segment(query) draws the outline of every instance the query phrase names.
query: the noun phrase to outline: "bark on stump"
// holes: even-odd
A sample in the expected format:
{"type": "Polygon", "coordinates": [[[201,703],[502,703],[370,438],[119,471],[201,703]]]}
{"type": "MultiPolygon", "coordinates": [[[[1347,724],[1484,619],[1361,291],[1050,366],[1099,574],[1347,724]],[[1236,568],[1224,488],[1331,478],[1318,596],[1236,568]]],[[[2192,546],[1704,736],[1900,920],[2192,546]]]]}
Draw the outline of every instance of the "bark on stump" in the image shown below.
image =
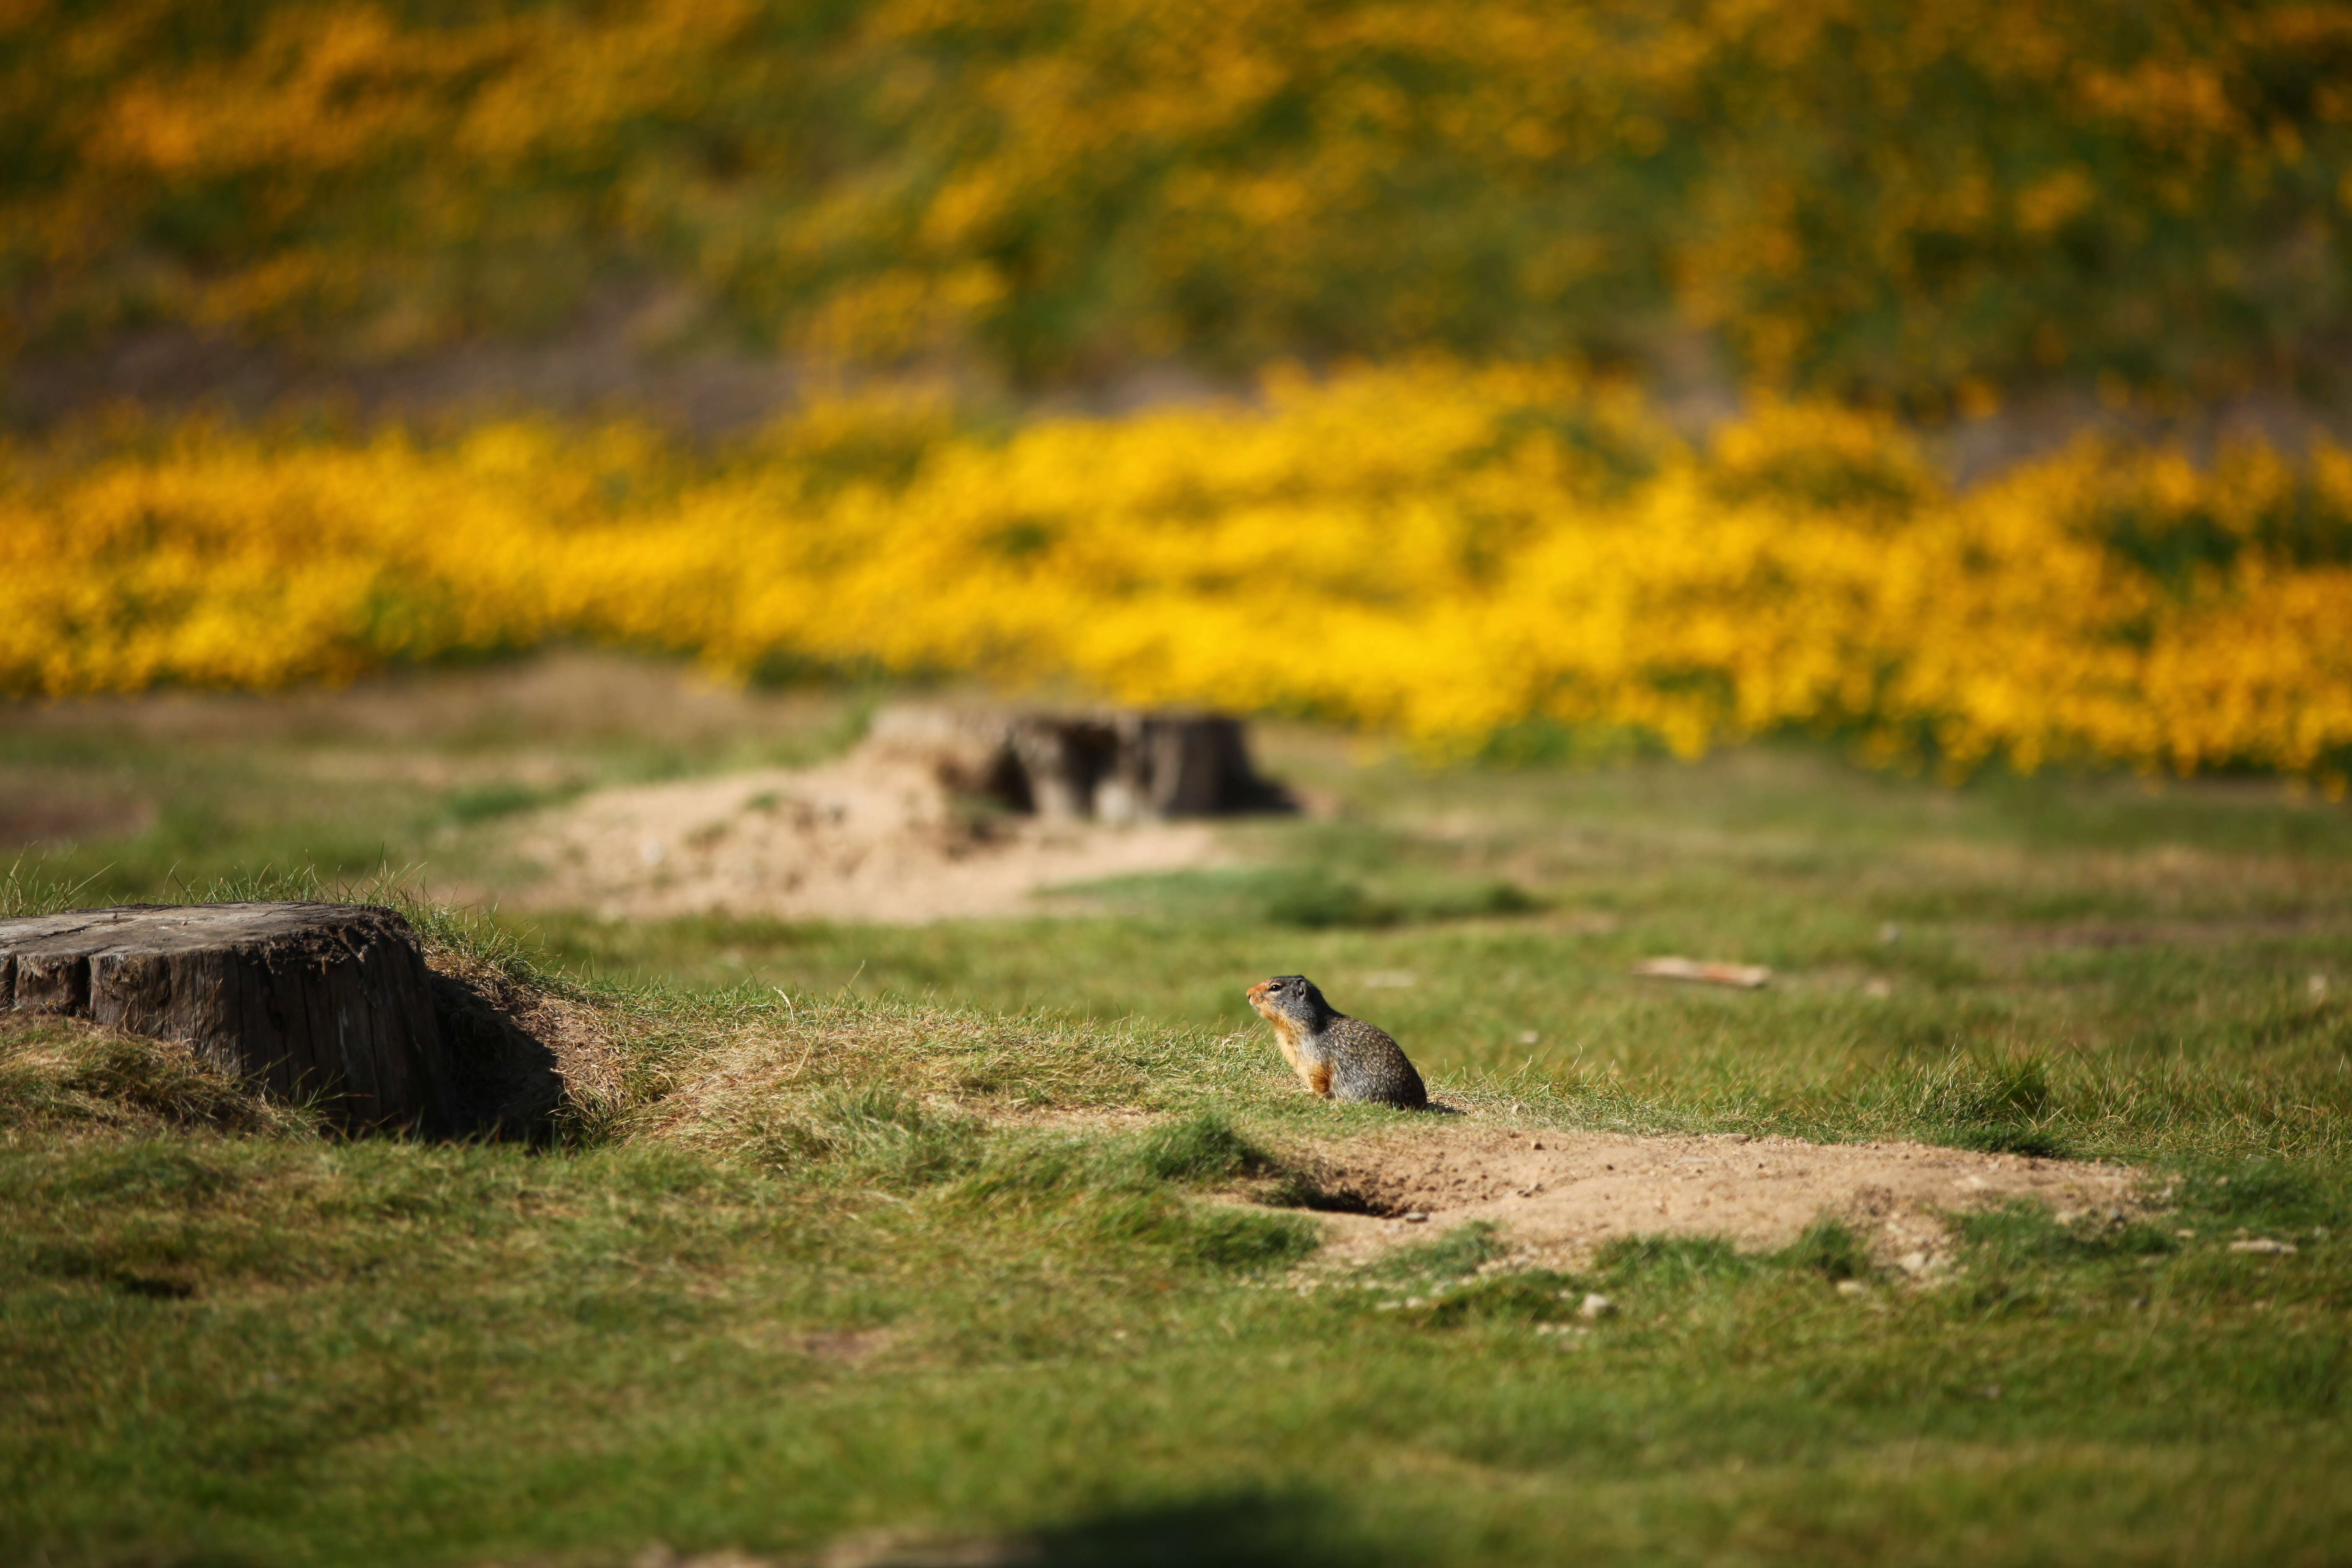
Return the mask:
{"type": "Polygon", "coordinates": [[[888,709],[876,718],[866,746],[872,753],[929,762],[950,787],[997,796],[1012,808],[1053,820],[1096,818],[1114,822],[1289,808],[1285,794],[1255,773],[1241,721],[1227,715],[1181,710],[1024,710],[919,705],[888,709]]]}
{"type": "Polygon", "coordinates": [[[444,1043],[415,931],[398,913],[374,906],[249,902],[184,907],[130,906],[0,921],[0,1005],[16,1012],[75,1016],[136,1034],[179,1040],[277,1099],[315,1098],[346,1129],[439,1124],[448,1114],[444,1043]]]}

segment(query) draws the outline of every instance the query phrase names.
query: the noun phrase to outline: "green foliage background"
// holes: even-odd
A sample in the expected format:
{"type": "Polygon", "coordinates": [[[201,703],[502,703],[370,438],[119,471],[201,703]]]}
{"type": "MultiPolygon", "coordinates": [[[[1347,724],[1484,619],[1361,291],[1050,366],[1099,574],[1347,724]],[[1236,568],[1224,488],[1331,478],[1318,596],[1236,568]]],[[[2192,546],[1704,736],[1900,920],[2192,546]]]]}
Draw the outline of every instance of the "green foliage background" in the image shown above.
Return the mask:
{"type": "Polygon", "coordinates": [[[0,8],[0,290],[16,348],[58,346],[156,321],[263,336],[320,354],[397,355],[463,332],[554,331],[601,286],[661,279],[678,291],[674,333],[857,361],[956,353],[1036,385],[1171,355],[1216,368],[1437,347],[1465,354],[1656,359],[1662,340],[1696,327],[1716,334],[1747,374],[1936,411],[2056,375],[2196,396],[2319,379],[2347,329],[2347,196],[2352,194],[2352,14],[2327,5],[1962,1],[1925,7],[1864,0],[1399,4],[1018,0],[641,0],[604,5],[19,0],[0,8]]]}

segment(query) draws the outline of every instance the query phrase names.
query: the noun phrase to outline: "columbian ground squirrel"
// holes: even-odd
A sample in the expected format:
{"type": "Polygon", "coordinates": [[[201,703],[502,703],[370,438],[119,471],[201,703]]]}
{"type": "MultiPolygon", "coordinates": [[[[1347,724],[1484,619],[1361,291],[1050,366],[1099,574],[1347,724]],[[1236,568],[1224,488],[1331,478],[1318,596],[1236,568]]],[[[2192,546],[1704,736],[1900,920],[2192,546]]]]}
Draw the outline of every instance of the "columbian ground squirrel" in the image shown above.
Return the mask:
{"type": "Polygon", "coordinates": [[[1285,1058],[1310,1090],[1323,1099],[1385,1104],[1403,1109],[1425,1109],[1428,1098],[1422,1079],[1392,1037],[1377,1026],[1333,1009],[1315,984],[1300,974],[1269,978],[1247,989],[1250,1005],[1273,1026],[1285,1058]]]}

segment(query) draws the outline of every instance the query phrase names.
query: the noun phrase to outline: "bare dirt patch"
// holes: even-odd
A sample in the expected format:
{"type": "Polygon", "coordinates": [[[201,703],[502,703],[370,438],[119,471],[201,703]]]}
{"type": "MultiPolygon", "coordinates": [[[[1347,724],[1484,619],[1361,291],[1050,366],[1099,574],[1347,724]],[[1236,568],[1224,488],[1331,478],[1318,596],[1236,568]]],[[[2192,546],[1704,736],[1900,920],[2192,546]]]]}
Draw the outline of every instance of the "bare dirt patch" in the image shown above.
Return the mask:
{"type": "Polygon", "coordinates": [[[1327,1214],[1328,1258],[1356,1262],[1467,1221],[1492,1222],[1523,1264],[1571,1269],[1604,1242],[1642,1234],[1715,1235],[1748,1251],[1782,1247],[1824,1215],[1847,1221],[1878,1256],[1916,1276],[1937,1272],[1947,1247],[1939,1213],[2033,1198],[2061,1213],[2135,1208],[2136,1173],[2123,1166],[1969,1152],[1907,1142],[1821,1144],[1790,1138],[1731,1135],[1656,1136],[1515,1131],[1454,1124],[1420,1128],[1319,1146],[1314,1153],[1321,1186],[1334,1203],[1367,1212],[1327,1214]]]}
{"type": "Polygon", "coordinates": [[[530,906],[587,909],[609,919],[656,919],[707,913],[907,923],[1037,911],[1037,892],[1058,884],[1213,864],[1222,857],[1212,828],[1193,823],[1051,821],[975,813],[921,765],[859,755],[819,768],[767,770],[702,780],[603,791],[530,821],[516,847],[544,873],[517,896],[530,906]]]}

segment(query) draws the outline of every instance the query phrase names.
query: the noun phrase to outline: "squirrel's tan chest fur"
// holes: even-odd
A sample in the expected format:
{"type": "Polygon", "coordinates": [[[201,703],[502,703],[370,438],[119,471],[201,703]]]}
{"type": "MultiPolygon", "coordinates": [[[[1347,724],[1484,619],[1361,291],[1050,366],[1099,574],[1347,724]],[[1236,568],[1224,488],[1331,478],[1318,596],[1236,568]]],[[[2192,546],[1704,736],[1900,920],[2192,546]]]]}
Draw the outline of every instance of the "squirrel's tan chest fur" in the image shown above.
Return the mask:
{"type": "Polygon", "coordinates": [[[1311,1037],[1287,1020],[1275,1020],[1279,1047],[1286,1060],[1307,1088],[1320,1098],[1329,1098],[1331,1093],[1332,1065],[1328,1058],[1311,1048],[1311,1037]]]}
{"type": "Polygon", "coordinates": [[[1328,1060],[1319,1059],[1312,1047],[1311,1037],[1295,1020],[1258,1005],[1262,991],[1254,986],[1249,994],[1253,1005],[1274,1028],[1283,1058],[1306,1087],[1319,1097],[1329,1098],[1331,1068],[1328,1060]]]}

